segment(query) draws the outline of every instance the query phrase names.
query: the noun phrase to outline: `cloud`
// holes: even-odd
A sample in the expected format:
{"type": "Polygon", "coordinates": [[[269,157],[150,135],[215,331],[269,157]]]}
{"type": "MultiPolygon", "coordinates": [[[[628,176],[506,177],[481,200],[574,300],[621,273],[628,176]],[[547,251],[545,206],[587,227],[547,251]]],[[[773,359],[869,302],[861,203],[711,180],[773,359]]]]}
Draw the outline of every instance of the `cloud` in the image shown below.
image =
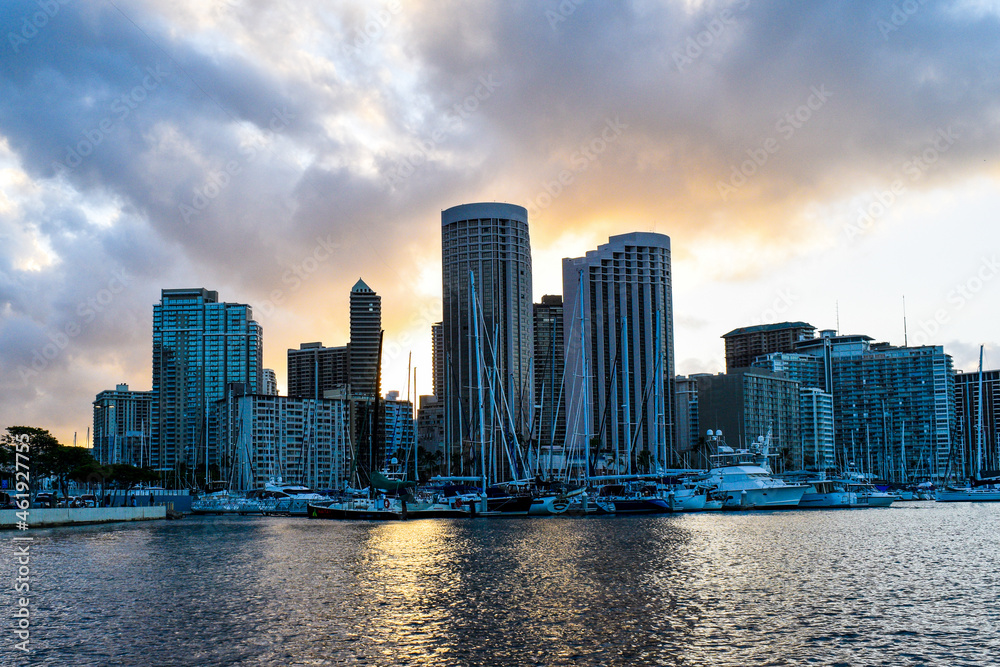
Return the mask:
{"type": "MultiPolygon", "coordinates": [[[[925,3],[909,14],[866,2],[761,3],[738,1],[595,3],[535,2],[339,3],[333,8],[300,1],[66,3],[28,38],[20,31],[39,6],[28,0],[11,0],[0,11],[4,67],[0,73],[0,390],[0,423],[21,417],[77,431],[88,421],[89,400],[116,380],[148,385],[149,315],[162,287],[206,286],[228,300],[252,303],[265,326],[265,362],[284,376],[284,350],[306,340],[345,343],[347,290],[360,275],[382,295],[388,337],[409,340],[428,369],[427,328],[440,304],[417,283],[439,259],[440,210],[465,201],[504,200],[532,207],[531,241],[540,256],[577,255],[619,232],[654,228],[674,237],[675,263],[697,282],[751,284],[777,268],[831,249],[851,248],[841,229],[896,179],[904,178],[908,198],[981,176],[996,180],[1000,18],[979,2],[925,3]],[[22,382],[18,370],[74,323],[81,329],[29,384],[22,382]],[[942,130],[958,137],[913,179],[905,169],[934,147],[942,130]],[[130,280],[100,312],[84,304],[103,295],[118,270],[130,280]]],[[[558,292],[558,270],[536,265],[536,291],[558,292]]],[[[678,350],[694,369],[706,366],[705,357],[678,350]]]]}

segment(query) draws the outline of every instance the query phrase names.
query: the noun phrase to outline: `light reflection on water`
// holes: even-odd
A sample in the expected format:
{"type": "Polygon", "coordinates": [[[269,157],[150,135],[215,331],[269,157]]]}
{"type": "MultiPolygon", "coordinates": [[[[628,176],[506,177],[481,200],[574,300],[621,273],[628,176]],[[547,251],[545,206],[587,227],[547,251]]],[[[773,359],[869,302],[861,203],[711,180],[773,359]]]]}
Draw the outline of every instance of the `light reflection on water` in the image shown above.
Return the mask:
{"type": "MultiPolygon", "coordinates": [[[[33,531],[33,649],[31,665],[501,665],[614,664],[717,665],[993,665],[1000,642],[997,587],[1000,505],[912,503],[883,510],[702,514],[680,516],[431,521],[374,523],[250,517],[187,518],[183,521],[33,531]]],[[[18,664],[6,636],[0,648],[0,664],[18,664]]],[[[0,562],[5,577],[12,571],[11,549],[4,549],[0,562]]],[[[3,609],[13,609],[10,587],[6,585],[0,599],[3,609]]]]}

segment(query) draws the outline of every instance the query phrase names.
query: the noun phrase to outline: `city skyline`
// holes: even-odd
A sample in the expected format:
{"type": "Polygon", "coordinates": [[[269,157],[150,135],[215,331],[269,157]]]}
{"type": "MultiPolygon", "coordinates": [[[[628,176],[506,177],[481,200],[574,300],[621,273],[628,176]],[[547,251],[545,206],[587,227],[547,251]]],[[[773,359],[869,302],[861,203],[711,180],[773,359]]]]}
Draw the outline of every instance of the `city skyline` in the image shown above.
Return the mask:
{"type": "Polygon", "coordinates": [[[975,371],[980,343],[987,346],[986,367],[1000,368],[995,318],[1000,230],[990,224],[997,205],[997,66],[998,10],[990,3],[942,2],[895,16],[891,7],[829,2],[789,7],[734,1],[624,6],[549,1],[502,7],[462,3],[432,12],[408,3],[346,3],[325,14],[309,4],[120,2],[114,6],[62,5],[30,38],[21,36],[22,20],[39,12],[37,3],[17,0],[2,9],[4,62],[0,88],[0,427],[23,423],[51,429],[63,442],[83,444],[95,395],[125,382],[135,391],[149,390],[151,315],[161,289],[206,287],[230,302],[249,304],[264,332],[264,367],[275,369],[282,394],[287,388],[286,350],[313,340],[333,344],[349,339],[348,294],[360,276],[381,297],[386,354],[384,388],[405,391],[407,358],[412,349],[421,394],[431,394],[431,324],[441,321],[440,213],[463,202],[501,201],[527,208],[532,246],[532,302],[561,293],[561,264],[620,234],[653,230],[671,237],[677,374],[724,371],[724,333],[738,327],[795,320],[902,345],[905,295],[908,343],[943,345],[959,370],[975,371]]]}

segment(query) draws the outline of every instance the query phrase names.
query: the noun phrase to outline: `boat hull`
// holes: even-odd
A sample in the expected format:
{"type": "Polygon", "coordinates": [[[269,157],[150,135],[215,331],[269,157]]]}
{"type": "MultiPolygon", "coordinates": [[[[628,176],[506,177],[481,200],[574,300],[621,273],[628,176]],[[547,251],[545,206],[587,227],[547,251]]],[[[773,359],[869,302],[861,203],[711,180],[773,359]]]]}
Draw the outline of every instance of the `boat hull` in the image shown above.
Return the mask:
{"type": "Polygon", "coordinates": [[[861,507],[890,507],[893,503],[895,499],[890,494],[881,494],[877,496],[859,497],[856,506],[861,507]]]}
{"type": "Polygon", "coordinates": [[[703,492],[699,493],[694,490],[688,489],[684,489],[677,491],[671,491],[667,493],[665,497],[671,512],[687,512],[702,511],[706,509],[707,495],[703,492]]]}
{"type": "Polygon", "coordinates": [[[851,497],[850,493],[839,491],[841,492],[823,493],[805,493],[802,497],[799,503],[799,508],[848,508],[852,506],[851,497]]]}
{"type": "Polygon", "coordinates": [[[670,512],[671,508],[667,501],[661,498],[651,497],[646,498],[601,498],[613,504],[615,509],[615,514],[640,514],[663,513],[670,512]]]}
{"type": "Polygon", "coordinates": [[[1000,502],[1000,490],[996,489],[992,489],[976,490],[977,489],[953,490],[944,489],[936,491],[936,502],[1000,502]]]}
{"type": "Polygon", "coordinates": [[[799,503],[799,508],[809,509],[814,508],[820,509],[853,508],[867,508],[890,507],[896,499],[894,495],[881,493],[867,494],[843,491],[829,493],[805,493],[799,503]]]}
{"type": "Polygon", "coordinates": [[[764,488],[736,489],[724,490],[725,496],[724,509],[784,509],[797,508],[808,486],[773,486],[764,488]]]}
{"type": "Polygon", "coordinates": [[[569,507],[569,500],[564,497],[556,496],[541,496],[533,499],[528,511],[528,514],[532,516],[547,516],[565,513],[569,507]]]}
{"type": "Polygon", "coordinates": [[[429,502],[419,502],[411,507],[404,507],[405,511],[403,518],[409,520],[429,518],[469,518],[474,516],[474,507],[469,503],[453,498],[450,502],[439,501],[429,502]]]}
{"type": "Polygon", "coordinates": [[[528,495],[522,496],[509,496],[487,497],[487,510],[483,515],[498,516],[506,516],[527,515],[531,508],[533,498],[528,495]]]}
{"type": "Polygon", "coordinates": [[[608,514],[612,515],[615,514],[615,508],[613,503],[603,500],[588,497],[587,499],[577,498],[573,499],[568,508],[566,514],[577,516],[608,514]]]}
{"type": "Polygon", "coordinates": [[[347,520],[403,520],[403,512],[390,509],[379,509],[372,507],[353,507],[348,504],[335,503],[327,506],[309,504],[308,509],[309,518],[347,520]]]}

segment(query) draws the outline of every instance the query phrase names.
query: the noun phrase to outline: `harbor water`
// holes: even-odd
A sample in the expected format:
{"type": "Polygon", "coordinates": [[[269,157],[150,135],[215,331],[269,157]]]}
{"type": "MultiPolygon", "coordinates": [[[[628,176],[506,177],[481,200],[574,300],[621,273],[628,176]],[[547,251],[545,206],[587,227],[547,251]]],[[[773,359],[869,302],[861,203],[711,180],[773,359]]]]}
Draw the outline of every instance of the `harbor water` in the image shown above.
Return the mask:
{"type": "Polygon", "coordinates": [[[173,665],[708,665],[994,665],[1000,663],[999,504],[943,504],[916,502],[869,510],[749,512],[579,518],[428,520],[389,523],[325,521],[283,517],[189,517],[179,521],[31,530],[31,654],[15,650],[12,583],[17,566],[10,541],[25,532],[0,534],[6,542],[0,561],[5,583],[0,599],[7,625],[0,651],[0,665],[173,665]]]}

